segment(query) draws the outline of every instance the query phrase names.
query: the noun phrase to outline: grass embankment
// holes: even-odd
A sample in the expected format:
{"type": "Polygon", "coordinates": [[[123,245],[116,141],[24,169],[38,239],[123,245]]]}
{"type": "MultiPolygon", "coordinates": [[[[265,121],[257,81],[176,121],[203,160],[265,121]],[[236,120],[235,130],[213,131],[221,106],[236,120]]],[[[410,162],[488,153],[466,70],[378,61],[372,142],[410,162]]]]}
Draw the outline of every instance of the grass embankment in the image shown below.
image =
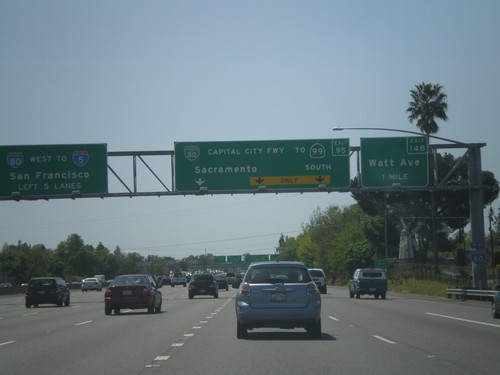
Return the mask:
{"type": "Polygon", "coordinates": [[[389,280],[388,289],[390,291],[402,293],[417,294],[430,296],[447,297],[446,288],[447,290],[447,285],[444,283],[433,281],[427,281],[412,279],[399,279],[397,280],[389,280]]]}

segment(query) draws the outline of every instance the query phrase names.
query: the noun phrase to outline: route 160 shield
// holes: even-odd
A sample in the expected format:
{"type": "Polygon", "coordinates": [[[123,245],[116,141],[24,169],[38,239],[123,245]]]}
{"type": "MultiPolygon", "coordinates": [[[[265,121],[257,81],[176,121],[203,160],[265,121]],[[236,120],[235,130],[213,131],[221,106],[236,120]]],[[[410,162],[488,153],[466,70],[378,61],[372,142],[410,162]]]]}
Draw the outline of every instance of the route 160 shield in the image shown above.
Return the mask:
{"type": "Polygon", "coordinates": [[[187,160],[191,161],[195,161],[200,155],[200,150],[198,145],[189,145],[184,147],[184,154],[187,160]]]}
{"type": "Polygon", "coordinates": [[[7,163],[10,167],[14,168],[18,168],[19,167],[23,164],[24,160],[24,156],[22,152],[9,152],[7,155],[7,163]]]}
{"type": "Polygon", "coordinates": [[[85,166],[87,163],[89,159],[89,155],[88,151],[73,151],[72,158],[74,164],[80,167],[85,166]]]}

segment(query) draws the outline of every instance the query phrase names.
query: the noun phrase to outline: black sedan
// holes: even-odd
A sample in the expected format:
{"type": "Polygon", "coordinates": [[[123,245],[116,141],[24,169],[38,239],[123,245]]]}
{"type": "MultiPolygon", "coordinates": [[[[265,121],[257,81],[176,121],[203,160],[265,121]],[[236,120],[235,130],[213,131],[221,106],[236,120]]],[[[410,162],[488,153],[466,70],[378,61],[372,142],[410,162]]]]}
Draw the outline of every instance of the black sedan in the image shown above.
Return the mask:
{"type": "Polygon", "coordinates": [[[213,274],[207,273],[193,275],[188,287],[188,298],[193,299],[197,295],[210,295],[214,297],[214,298],[218,298],[218,286],[213,274]]]}
{"type": "Polygon", "coordinates": [[[157,289],[161,288],[153,277],[145,274],[118,275],[112,282],[105,292],[105,314],[110,315],[113,310],[115,314],[119,314],[121,309],[147,309],[148,313],[160,313],[162,304],[162,293],[157,289]]]}

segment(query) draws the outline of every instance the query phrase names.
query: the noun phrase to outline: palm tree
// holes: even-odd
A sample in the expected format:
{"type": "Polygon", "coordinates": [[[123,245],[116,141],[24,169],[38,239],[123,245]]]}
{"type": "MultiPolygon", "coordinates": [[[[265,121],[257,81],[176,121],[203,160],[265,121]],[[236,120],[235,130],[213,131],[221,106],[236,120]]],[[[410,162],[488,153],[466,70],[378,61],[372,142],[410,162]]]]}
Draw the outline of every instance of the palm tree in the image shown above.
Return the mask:
{"type": "Polygon", "coordinates": [[[409,102],[409,108],[405,111],[409,114],[408,118],[411,124],[415,120],[417,121],[416,125],[422,133],[428,134],[433,134],[438,132],[439,128],[435,120],[435,118],[445,121],[449,118],[446,116],[447,104],[447,97],[446,93],[442,92],[443,87],[438,84],[432,84],[423,82],[415,86],[415,89],[410,90],[412,101],[409,102]]]}

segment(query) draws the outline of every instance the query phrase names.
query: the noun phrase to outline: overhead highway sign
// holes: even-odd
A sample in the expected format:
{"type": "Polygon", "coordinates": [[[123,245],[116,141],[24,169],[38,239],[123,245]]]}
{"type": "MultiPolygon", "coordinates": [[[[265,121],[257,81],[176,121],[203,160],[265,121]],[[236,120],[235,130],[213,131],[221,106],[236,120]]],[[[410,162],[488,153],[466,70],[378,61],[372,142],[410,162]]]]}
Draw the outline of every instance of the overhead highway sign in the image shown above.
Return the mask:
{"type": "Polygon", "coordinates": [[[330,187],[335,188],[348,188],[350,184],[349,161],[349,139],[320,139],[314,140],[241,141],[217,142],[177,142],[174,147],[175,163],[175,191],[197,191],[203,188],[210,190],[253,190],[263,187],[279,189],[330,187]]]}

